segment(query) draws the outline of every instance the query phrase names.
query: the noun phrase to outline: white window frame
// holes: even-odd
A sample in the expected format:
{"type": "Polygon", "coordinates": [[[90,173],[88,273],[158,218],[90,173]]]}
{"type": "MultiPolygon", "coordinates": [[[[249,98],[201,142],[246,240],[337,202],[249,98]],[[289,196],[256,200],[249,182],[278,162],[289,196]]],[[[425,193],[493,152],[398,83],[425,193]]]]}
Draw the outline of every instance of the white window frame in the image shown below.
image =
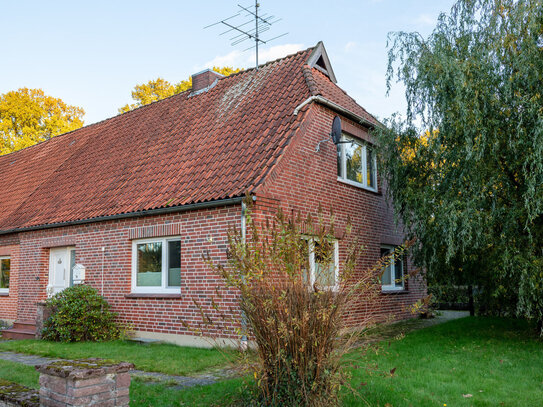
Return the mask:
{"type": "MultiPolygon", "coordinates": [[[[334,263],[334,278],[335,284],[334,286],[320,287],[321,289],[328,290],[337,291],[339,287],[339,249],[338,240],[334,240],[330,241],[334,244],[334,250],[332,258],[334,263]]],[[[316,280],[315,269],[315,241],[318,241],[318,239],[308,237],[308,251],[309,255],[310,275],[310,285],[313,286],[316,280]]]]}
{"type": "MultiPolygon", "coordinates": [[[[10,286],[11,284],[11,256],[0,256],[0,261],[3,260],[10,260],[10,286]]],[[[0,293],[3,294],[9,294],[9,288],[0,288],[0,293]]],[[[0,263],[0,268],[1,266],[1,261],[0,263]]]]}
{"type": "MultiPolygon", "coordinates": [[[[382,291],[405,291],[405,269],[404,258],[401,259],[402,263],[402,278],[401,285],[397,285],[395,276],[395,272],[396,262],[395,255],[393,254],[390,263],[390,278],[391,284],[387,285],[381,284],[382,291]]],[[[389,245],[381,245],[379,249],[386,249],[392,252],[396,251],[397,246],[389,245]]],[[[385,267],[384,273],[387,271],[385,267]]]]}
{"type": "Polygon", "coordinates": [[[368,143],[347,135],[343,132],[341,139],[342,143],[337,145],[340,149],[341,158],[340,169],[342,174],[338,174],[338,181],[361,188],[369,190],[373,192],[377,192],[377,158],[375,153],[373,157],[373,166],[374,170],[373,179],[374,187],[369,186],[367,182],[367,155],[368,157],[367,149],[368,143]],[[345,147],[347,140],[362,147],[362,158],[361,163],[362,169],[362,178],[363,182],[361,183],[351,180],[347,178],[347,171],[345,147]]]}
{"type": "Polygon", "coordinates": [[[155,293],[170,294],[172,293],[179,294],[181,287],[168,287],[167,284],[168,244],[169,241],[180,241],[182,237],[176,236],[178,237],[153,238],[133,240],[132,243],[132,275],[131,292],[134,293],[151,294],[155,293]],[[137,287],[137,265],[138,257],[137,248],[138,244],[144,244],[147,243],[162,243],[162,270],[161,287],[137,287]]]}

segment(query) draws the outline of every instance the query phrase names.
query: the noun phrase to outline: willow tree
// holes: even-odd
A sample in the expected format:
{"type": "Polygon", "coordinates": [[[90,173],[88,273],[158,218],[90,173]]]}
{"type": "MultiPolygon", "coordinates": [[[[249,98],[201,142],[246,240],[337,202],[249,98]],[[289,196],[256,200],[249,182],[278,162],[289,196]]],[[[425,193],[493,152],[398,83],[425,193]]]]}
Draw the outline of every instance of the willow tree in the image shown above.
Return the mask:
{"type": "Polygon", "coordinates": [[[392,117],[380,135],[382,159],[396,211],[411,237],[417,237],[420,244],[414,250],[415,261],[426,268],[430,278],[450,278],[478,285],[486,310],[536,319],[542,334],[543,308],[543,97],[543,0],[459,0],[448,14],[441,15],[433,32],[426,39],[417,33],[392,33],[389,37],[388,89],[396,81],[403,83],[406,90],[407,109],[404,115],[392,117]]]}

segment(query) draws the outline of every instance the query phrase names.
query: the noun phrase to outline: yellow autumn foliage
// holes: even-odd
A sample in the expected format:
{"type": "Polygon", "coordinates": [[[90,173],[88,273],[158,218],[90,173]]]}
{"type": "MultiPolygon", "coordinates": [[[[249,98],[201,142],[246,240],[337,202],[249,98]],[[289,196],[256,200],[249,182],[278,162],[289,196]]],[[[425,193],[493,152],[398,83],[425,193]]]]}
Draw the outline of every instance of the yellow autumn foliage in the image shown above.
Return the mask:
{"type": "Polygon", "coordinates": [[[401,158],[403,162],[411,162],[415,157],[417,152],[422,148],[428,148],[430,142],[438,136],[440,130],[436,129],[431,132],[427,130],[417,138],[415,142],[409,145],[403,145],[400,152],[401,158]]]}
{"type": "Polygon", "coordinates": [[[75,130],[83,126],[84,110],[80,107],[68,105],[60,99],[46,95],[42,89],[21,88],[16,91],[11,91],[0,95],[0,155],[7,154],[33,145],[64,133],[75,130]]]}

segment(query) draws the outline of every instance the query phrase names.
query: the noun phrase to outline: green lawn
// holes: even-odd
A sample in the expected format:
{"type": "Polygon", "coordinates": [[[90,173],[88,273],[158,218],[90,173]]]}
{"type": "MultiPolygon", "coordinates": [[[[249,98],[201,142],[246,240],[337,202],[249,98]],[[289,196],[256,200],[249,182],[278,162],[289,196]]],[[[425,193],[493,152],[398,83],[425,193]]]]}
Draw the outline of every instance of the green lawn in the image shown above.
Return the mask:
{"type": "Polygon", "coordinates": [[[208,371],[225,366],[234,359],[234,352],[228,350],[221,352],[217,350],[183,347],[174,345],[157,343],[145,344],[127,341],[120,341],[97,343],[61,343],[33,340],[24,340],[20,341],[0,341],[0,351],[10,351],[57,358],[78,359],[96,357],[120,361],[126,361],[134,363],[137,369],[177,375],[191,375],[208,371]]]}
{"type": "Polygon", "coordinates": [[[405,338],[380,345],[377,352],[369,353],[365,358],[354,352],[351,356],[353,361],[361,365],[365,359],[378,366],[379,371],[390,374],[370,373],[363,369],[352,369],[353,376],[352,385],[359,388],[360,398],[345,393],[343,405],[350,406],[364,405],[404,407],[413,406],[485,406],[530,407],[543,406],[543,343],[536,338],[528,324],[520,321],[492,318],[464,318],[407,334],[405,338]],[[389,371],[395,368],[392,376],[389,371]],[[365,398],[367,405],[360,400],[365,398]]]}
{"type": "MultiPolygon", "coordinates": [[[[360,350],[349,353],[346,363],[352,374],[352,386],[358,389],[358,396],[343,390],[342,397],[344,406],[419,407],[467,406],[482,407],[534,407],[543,406],[543,343],[536,338],[528,325],[521,321],[491,318],[466,318],[409,333],[403,338],[373,346],[365,356],[360,350]],[[368,364],[378,369],[364,369],[368,364]]],[[[244,388],[242,379],[227,380],[212,385],[180,390],[176,390],[163,384],[148,383],[136,378],[131,385],[131,406],[226,406],[232,400],[239,399],[244,388]]],[[[0,361],[0,377],[36,387],[37,377],[32,368],[0,361]]],[[[1,342],[0,351],[7,344],[1,342]]]]}
{"type": "Polygon", "coordinates": [[[30,366],[23,365],[19,363],[12,362],[3,360],[0,360],[0,378],[18,383],[28,387],[37,388],[39,387],[38,382],[39,374],[34,367],[30,366]]]}

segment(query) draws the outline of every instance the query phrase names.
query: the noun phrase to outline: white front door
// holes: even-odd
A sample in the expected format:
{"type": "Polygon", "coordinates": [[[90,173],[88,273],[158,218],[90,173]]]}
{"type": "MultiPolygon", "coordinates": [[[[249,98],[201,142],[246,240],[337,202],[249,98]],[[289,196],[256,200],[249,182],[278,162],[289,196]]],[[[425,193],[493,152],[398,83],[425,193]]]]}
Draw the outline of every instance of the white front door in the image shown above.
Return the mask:
{"type": "Polygon", "coordinates": [[[73,266],[72,263],[75,263],[75,249],[63,247],[64,248],[54,248],[50,249],[50,259],[49,282],[47,289],[48,295],[49,297],[63,290],[71,285],[71,271],[73,266]]]}

